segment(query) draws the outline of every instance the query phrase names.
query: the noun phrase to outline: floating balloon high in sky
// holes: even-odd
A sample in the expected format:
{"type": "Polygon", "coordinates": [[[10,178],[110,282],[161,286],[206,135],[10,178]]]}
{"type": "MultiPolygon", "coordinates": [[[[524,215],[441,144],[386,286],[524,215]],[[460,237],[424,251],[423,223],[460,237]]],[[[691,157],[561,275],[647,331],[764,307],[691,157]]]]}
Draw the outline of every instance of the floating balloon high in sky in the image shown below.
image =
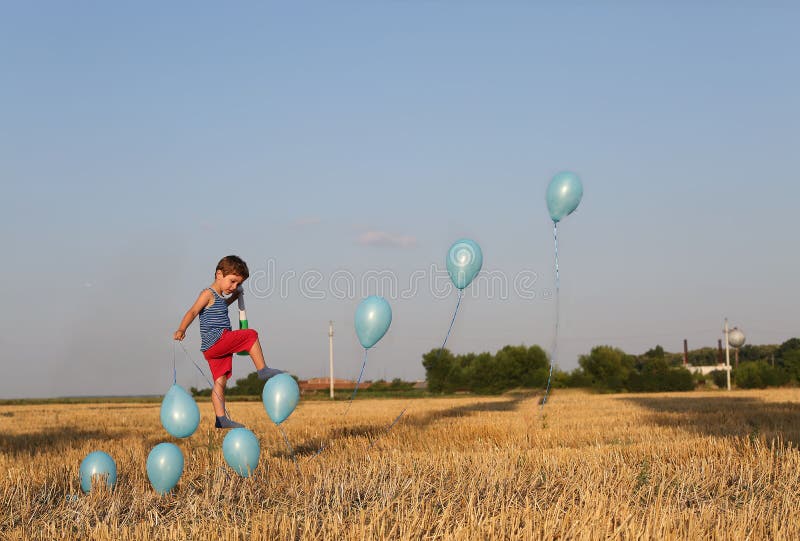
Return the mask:
{"type": "Polygon", "coordinates": [[[461,301],[464,289],[471,283],[481,270],[483,261],[482,251],[478,244],[474,241],[469,239],[460,239],[449,248],[446,259],[446,266],[452,282],[458,290],[458,298],[455,310],[450,325],[443,343],[439,351],[439,355],[443,351],[453,326],[461,301]]]}
{"type": "Polygon", "coordinates": [[[366,349],[373,347],[387,332],[392,320],[392,311],[390,305],[383,297],[377,296],[369,296],[360,303],[355,314],[355,328],[357,336],[362,346],[366,349]]]}
{"type": "Polygon", "coordinates": [[[546,200],[549,213],[554,223],[558,222],[576,210],[582,198],[583,192],[583,187],[580,179],[576,174],[569,172],[561,172],[554,176],[548,186],[546,194],[546,200]]]}
{"type": "Polygon", "coordinates": [[[582,198],[583,188],[580,178],[574,173],[565,171],[557,174],[551,179],[546,192],[546,204],[553,223],[554,247],[554,259],[556,295],[555,293],[556,311],[553,344],[551,351],[550,367],[546,390],[541,403],[542,409],[547,400],[551,382],[553,367],[557,357],[557,350],[560,312],[560,287],[558,257],[558,233],[557,228],[558,222],[576,210],[582,198]]]}
{"type": "Polygon", "coordinates": [[[446,266],[451,280],[457,289],[462,290],[470,284],[482,268],[483,259],[482,252],[478,244],[472,240],[468,239],[460,239],[451,246],[448,252],[446,260],[446,266]]]}
{"type": "Polygon", "coordinates": [[[360,343],[365,348],[365,353],[358,379],[347,407],[346,414],[355,396],[363,375],[367,360],[368,350],[376,344],[385,334],[389,329],[392,319],[392,310],[385,298],[373,295],[363,299],[357,308],[354,320],[356,333],[360,343]]]}

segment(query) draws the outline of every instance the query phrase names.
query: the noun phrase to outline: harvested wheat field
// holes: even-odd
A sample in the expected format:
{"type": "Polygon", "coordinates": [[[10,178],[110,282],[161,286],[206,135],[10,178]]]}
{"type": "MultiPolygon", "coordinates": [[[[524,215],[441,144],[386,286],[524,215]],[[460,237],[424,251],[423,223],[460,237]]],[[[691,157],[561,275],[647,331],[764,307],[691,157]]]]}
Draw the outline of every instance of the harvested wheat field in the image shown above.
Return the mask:
{"type": "Polygon", "coordinates": [[[357,399],[344,417],[344,402],[303,401],[283,426],[296,451],[299,473],[282,438],[259,402],[230,404],[232,415],[253,430],[261,439],[261,459],[253,478],[239,478],[224,463],[221,446],[224,433],[212,428],[209,403],[200,404],[203,419],[197,433],[182,441],[169,437],[159,423],[159,404],[20,405],[0,407],[0,460],[4,474],[0,495],[0,530],[3,538],[190,539],[651,539],[674,538],[799,539],[800,483],[800,389],[727,393],[717,392],[650,395],[595,395],[580,391],[557,391],[541,413],[535,394],[510,394],[498,397],[464,397],[410,400],[357,399]],[[152,446],[170,440],[181,447],[187,465],[173,494],[159,498],[148,483],[144,463],[152,446]],[[81,460],[96,448],[110,453],[118,465],[118,485],[111,491],[101,487],[88,495],[81,494],[78,470],[81,460]],[[405,405],[410,408],[393,430],[367,449],[405,405]]]}

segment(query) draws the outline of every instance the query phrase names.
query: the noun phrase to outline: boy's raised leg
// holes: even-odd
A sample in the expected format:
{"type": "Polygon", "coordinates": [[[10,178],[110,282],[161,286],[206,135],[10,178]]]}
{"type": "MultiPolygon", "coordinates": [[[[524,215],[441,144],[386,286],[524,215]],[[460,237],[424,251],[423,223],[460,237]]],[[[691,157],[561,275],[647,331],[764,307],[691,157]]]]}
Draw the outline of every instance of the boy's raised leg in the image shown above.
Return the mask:
{"type": "Polygon", "coordinates": [[[265,361],[262,348],[261,349],[260,340],[257,339],[251,348],[248,352],[256,368],[259,379],[266,380],[278,374],[283,373],[282,370],[267,367],[265,361]]]}
{"type": "Polygon", "coordinates": [[[266,367],[263,351],[260,344],[260,339],[256,339],[248,352],[257,370],[260,370],[266,367]]]}

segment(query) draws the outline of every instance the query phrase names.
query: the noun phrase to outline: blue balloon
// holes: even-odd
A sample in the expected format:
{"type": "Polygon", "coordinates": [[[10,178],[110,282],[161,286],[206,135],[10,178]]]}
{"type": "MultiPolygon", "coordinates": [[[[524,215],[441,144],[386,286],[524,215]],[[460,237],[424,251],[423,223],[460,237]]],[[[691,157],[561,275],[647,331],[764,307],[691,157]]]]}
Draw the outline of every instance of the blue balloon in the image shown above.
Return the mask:
{"type": "Polygon", "coordinates": [[[174,444],[165,442],[157,445],[152,449],[148,456],[146,463],[147,476],[154,490],[161,495],[168,493],[175,487],[182,474],[184,466],[184,459],[181,450],[174,444]]]}
{"type": "MultiPolygon", "coordinates": [[[[243,477],[249,477],[257,467],[260,455],[260,447],[259,442],[254,433],[245,428],[234,428],[228,432],[223,441],[222,449],[224,457],[228,465],[238,474],[243,477]]],[[[276,378],[272,377],[269,381],[276,378]]]]}
{"type": "Polygon", "coordinates": [[[79,470],[82,490],[86,493],[91,491],[93,477],[97,480],[104,479],[109,488],[113,488],[116,483],[117,475],[117,470],[116,465],[112,457],[108,454],[102,451],[94,451],[87,455],[81,463],[79,470]]]}
{"type": "Polygon", "coordinates": [[[356,333],[360,342],[364,348],[368,349],[375,345],[386,333],[392,321],[392,311],[390,305],[383,297],[377,296],[370,296],[361,301],[355,313],[355,327],[356,333]]]}
{"type": "Polygon", "coordinates": [[[463,289],[469,285],[481,270],[483,260],[482,251],[477,243],[469,239],[460,239],[453,244],[450,248],[446,260],[446,266],[451,279],[454,285],[459,289],[463,289]]]}
{"type": "Polygon", "coordinates": [[[165,395],[162,401],[160,414],[161,422],[166,431],[171,435],[178,438],[185,438],[190,436],[195,432],[198,427],[200,419],[200,413],[197,404],[192,396],[179,385],[174,384],[165,395]]]}
{"type": "Polygon", "coordinates": [[[551,218],[556,223],[574,211],[578,206],[581,200],[583,193],[583,187],[580,179],[576,174],[569,172],[561,172],[554,176],[547,189],[546,196],[547,205],[551,218]]]}
{"type": "Polygon", "coordinates": [[[262,401],[268,415],[274,423],[279,424],[285,420],[294,410],[299,401],[300,394],[298,384],[292,376],[286,373],[281,373],[267,380],[262,391],[262,401]]]}

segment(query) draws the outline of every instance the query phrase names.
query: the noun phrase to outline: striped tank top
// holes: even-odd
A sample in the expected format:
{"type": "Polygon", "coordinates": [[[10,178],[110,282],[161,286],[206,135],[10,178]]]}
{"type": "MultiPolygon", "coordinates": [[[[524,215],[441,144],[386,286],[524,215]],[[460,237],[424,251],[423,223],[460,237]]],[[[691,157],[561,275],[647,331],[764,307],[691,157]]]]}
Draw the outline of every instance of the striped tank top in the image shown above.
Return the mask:
{"type": "Polygon", "coordinates": [[[208,288],[212,293],[215,299],[214,303],[209,307],[205,307],[199,312],[199,316],[201,339],[201,351],[205,351],[211,347],[221,336],[224,330],[231,330],[231,326],[228,311],[228,306],[225,299],[216,293],[212,288],[208,288]]]}

